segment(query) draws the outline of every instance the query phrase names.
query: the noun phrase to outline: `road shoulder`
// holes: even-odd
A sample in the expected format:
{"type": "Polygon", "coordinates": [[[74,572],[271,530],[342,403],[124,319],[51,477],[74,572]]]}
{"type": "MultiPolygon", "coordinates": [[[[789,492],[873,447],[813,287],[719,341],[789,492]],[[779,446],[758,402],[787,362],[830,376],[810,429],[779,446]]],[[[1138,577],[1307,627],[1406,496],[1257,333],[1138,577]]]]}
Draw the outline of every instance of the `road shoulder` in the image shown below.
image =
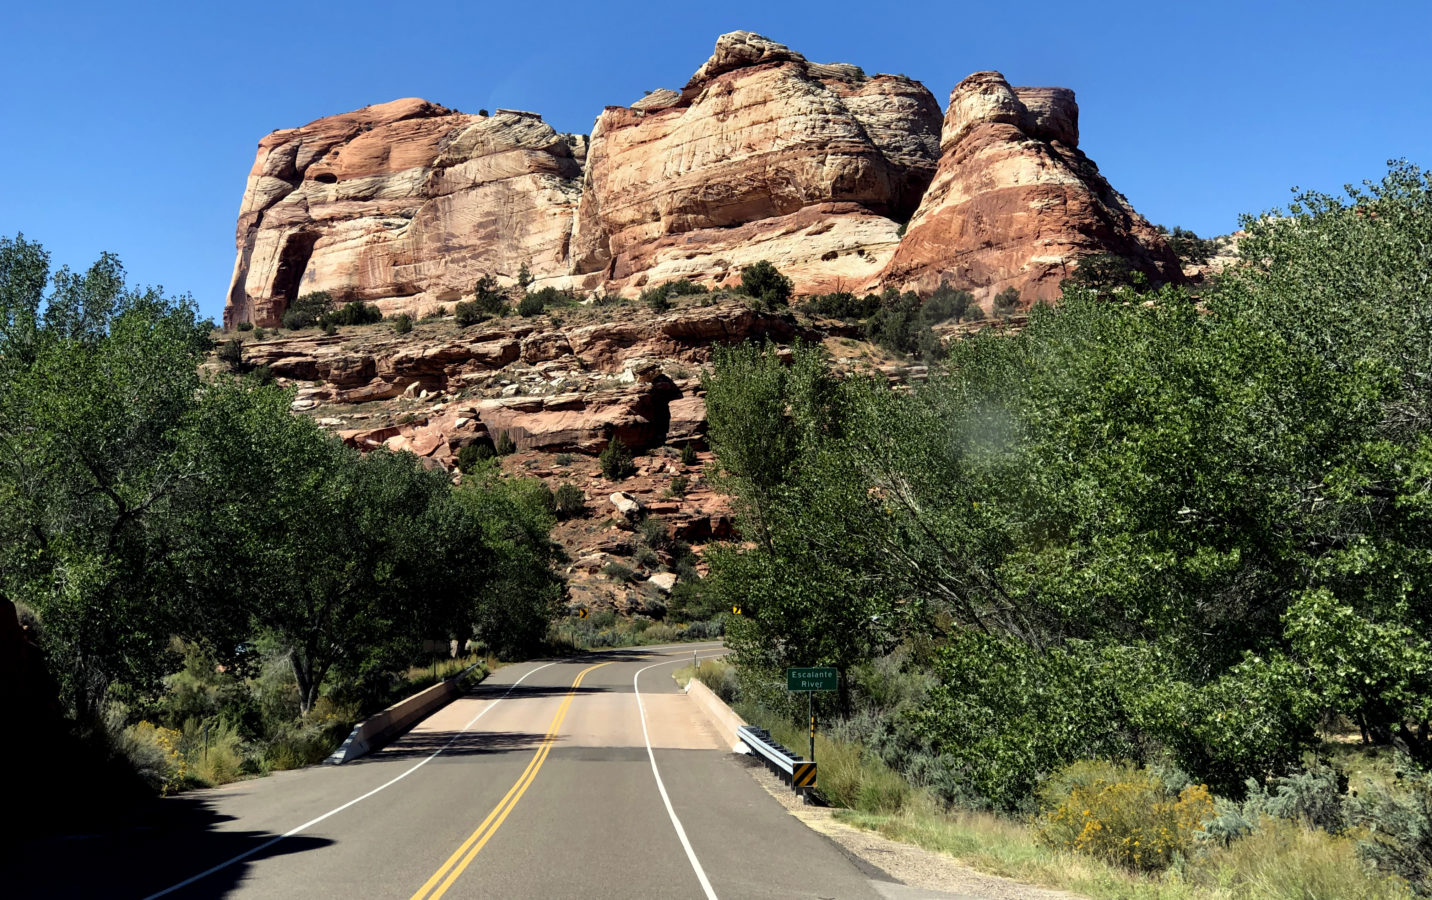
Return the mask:
{"type": "MultiPolygon", "coordinates": [[[[978,871],[951,856],[892,839],[873,831],[863,830],[836,820],[833,809],[808,805],[766,767],[754,762],[746,767],[752,778],[795,818],[836,845],[888,898],[943,897],[964,900],[1085,900],[1079,894],[1039,887],[978,871]]],[[[718,730],[732,730],[732,722],[743,723],[738,715],[694,678],[690,684],[701,697],[689,697],[718,730]]]]}

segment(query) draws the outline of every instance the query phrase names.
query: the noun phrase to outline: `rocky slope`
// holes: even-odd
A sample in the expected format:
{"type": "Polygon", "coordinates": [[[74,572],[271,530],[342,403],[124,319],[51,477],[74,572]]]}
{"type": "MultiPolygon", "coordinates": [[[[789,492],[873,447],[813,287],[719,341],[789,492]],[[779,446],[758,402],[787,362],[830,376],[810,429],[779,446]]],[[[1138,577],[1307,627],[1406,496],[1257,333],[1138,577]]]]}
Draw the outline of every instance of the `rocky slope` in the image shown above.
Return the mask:
{"type": "Polygon", "coordinates": [[[1141,269],[1176,279],[1179,271],[1166,246],[1078,149],[1077,107],[1070,90],[1010,87],[998,73],[976,73],[955,89],[942,123],[937,101],[923,85],[902,76],[868,75],[854,65],[814,63],[783,45],[746,31],[727,34],[682,90],[655,91],[629,107],[607,107],[589,138],[559,134],[533,114],[466,115],[417,99],[395,101],[271,134],[261,141],[241,207],[234,274],[224,323],[274,324],[292,299],[311,289],[421,314],[457,301],[486,273],[509,285],[523,264],[543,286],[626,294],[680,277],[728,285],[748,263],[769,258],[805,293],[895,286],[929,291],[945,280],[987,298],[1002,287],[1017,287],[1028,301],[1049,297],[1080,255],[1107,252],[1128,256],[1141,269]]]}
{"type": "Polygon", "coordinates": [[[942,131],[939,169],[883,277],[887,283],[928,293],[944,282],[972,291],[987,307],[995,293],[1010,287],[1018,290],[1024,303],[1058,298],[1060,282],[1072,272],[1081,256],[1100,253],[1118,254],[1157,281],[1180,280],[1181,264],[1161,236],[1104,179],[1093,162],[1078,149],[1078,111],[1073,92],[1062,88],[1013,88],[998,72],[982,72],[970,76],[952,91],[942,131]]]}
{"type": "Polygon", "coordinates": [[[457,456],[469,444],[495,445],[504,433],[518,449],[500,462],[507,473],[543,479],[553,490],[565,483],[578,486],[586,496],[587,515],[560,522],[553,536],[567,549],[572,604],[633,614],[654,607],[672,588],[670,549],[646,553],[637,529],[642,516],[657,517],[677,540],[694,543],[698,559],[703,542],[731,535],[730,502],[708,484],[705,400],[699,377],[715,346],[748,340],[822,343],[840,370],[876,372],[896,381],[922,377],[923,372],[850,335],[850,325],[800,316],[752,311],[741,299],[719,295],[677,298],[677,308],[660,314],[637,304],[565,308],[530,318],[507,316],[460,329],[451,317],[418,322],[409,334],[398,335],[389,323],[344,327],[332,336],[315,329],[293,332],[239,332],[246,367],[264,366],[279,383],[295,390],[294,412],[311,417],[358,449],[409,452],[458,479],[457,456]],[[596,455],[615,437],[634,450],[636,474],[615,484],[602,477],[596,455]],[[614,580],[602,572],[612,562],[634,570],[629,581],[614,580]],[[695,464],[682,463],[681,452],[688,445],[698,452],[695,464]]]}

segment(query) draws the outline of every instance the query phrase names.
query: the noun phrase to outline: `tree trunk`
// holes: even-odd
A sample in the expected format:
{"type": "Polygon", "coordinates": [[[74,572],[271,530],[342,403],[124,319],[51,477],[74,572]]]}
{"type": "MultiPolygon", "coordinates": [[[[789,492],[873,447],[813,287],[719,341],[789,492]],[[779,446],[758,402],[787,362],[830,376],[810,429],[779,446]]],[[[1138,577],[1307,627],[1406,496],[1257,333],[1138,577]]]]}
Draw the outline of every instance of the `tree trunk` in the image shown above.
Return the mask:
{"type": "Polygon", "coordinates": [[[316,697],[317,686],[309,663],[295,650],[290,655],[290,659],[298,687],[300,710],[301,716],[306,716],[311,710],[316,697]]]}

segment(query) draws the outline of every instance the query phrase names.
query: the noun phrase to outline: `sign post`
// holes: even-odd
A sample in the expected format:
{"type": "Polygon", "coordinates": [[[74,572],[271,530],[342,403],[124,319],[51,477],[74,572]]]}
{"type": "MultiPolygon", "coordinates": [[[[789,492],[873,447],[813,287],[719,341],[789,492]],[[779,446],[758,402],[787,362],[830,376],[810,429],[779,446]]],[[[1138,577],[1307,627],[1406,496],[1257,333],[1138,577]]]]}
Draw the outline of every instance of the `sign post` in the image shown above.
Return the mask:
{"type": "Polygon", "coordinates": [[[808,697],[809,729],[809,752],[808,759],[813,765],[815,756],[814,745],[815,729],[814,692],[829,692],[838,691],[839,671],[832,667],[787,668],[787,687],[790,692],[805,691],[808,697]]]}

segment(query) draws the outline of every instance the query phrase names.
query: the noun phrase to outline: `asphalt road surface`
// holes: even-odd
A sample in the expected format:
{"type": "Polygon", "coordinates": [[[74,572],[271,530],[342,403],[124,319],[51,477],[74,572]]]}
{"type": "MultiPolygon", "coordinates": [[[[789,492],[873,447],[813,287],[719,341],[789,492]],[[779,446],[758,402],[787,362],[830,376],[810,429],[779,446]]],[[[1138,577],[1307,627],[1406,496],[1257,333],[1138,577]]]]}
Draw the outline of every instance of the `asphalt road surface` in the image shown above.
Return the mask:
{"type": "Polygon", "coordinates": [[[927,896],[893,884],[787,814],[745,771],[752,761],[730,751],[697,704],[676,687],[671,673],[694,654],[717,655],[719,644],[608,651],[576,659],[508,665],[385,749],[353,763],[291,771],[160,801],[154,811],[111,833],[72,836],[31,846],[0,882],[7,897],[328,898],[389,898],[423,900],[471,898],[650,898],[654,900],[762,898],[866,898],[927,896]]]}

